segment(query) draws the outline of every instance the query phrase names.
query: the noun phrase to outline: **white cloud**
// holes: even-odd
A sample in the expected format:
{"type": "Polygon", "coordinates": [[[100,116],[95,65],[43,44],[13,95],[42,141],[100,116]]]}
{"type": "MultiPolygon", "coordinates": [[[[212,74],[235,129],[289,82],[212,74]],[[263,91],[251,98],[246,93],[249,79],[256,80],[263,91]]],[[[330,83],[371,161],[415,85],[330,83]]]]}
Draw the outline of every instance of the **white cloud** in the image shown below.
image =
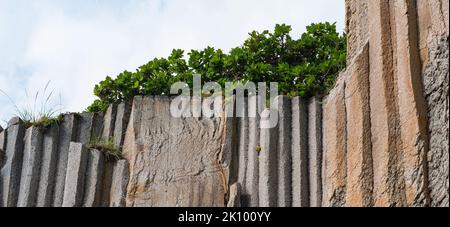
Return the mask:
{"type": "MultiPolygon", "coordinates": [[[[147,0],[145,1],[132,1],[107,7],[101,2],[96,6],[89,7],[90,13],[75,13],[51,1],[35,2],[26,6],[32,8],[27,11],[32,17],[31,27],[14,43],[18,48],[8,48],[9,44],[0,38],[0,47],[5,47],[6,51],[15,51],[14,56],[15,66],[25,70],[27,76],[15,75],[24,70],[15,70],[12,62],[0,64],[0,89],[6,90],[21,103],[30,101],[17,93],[23,93],[24,87],[32,94],[38,89],[42,89],[47,81],[52,81],[52,89],[62,94],[64,105],[67,111],[81,111],[95,98],[92,93],[93,86],[108,75],[113,76],[124,70],[133,70],[155,57],[166,57],[174,47],[187,50],[204,48],[209,45],[227,50],[242,43],[249,31],[271,29],[277,23],[286,23],[293,26],[293,35],[297,36],[304,31],[305,26],[313,22],[330,21],[337,21],[339,30],[343,30],[344,12],[344,1],[317,0],[313,1],[305,0],[228,0],[224,1],[214,0],[193,0],[189,1],[177,0],[147,0]]],[[[12,25],[3,30],[0,22],[0,34],[20,31],[12,25]]],[[[0,113],[0,120],[11,116],[11,108],[4,108],[0,113]]],[[[8,105],[6,99],[0,97],[0,106],[8,105]]],[[[0,6],[0,16],[2,11],[0,6]]]]}

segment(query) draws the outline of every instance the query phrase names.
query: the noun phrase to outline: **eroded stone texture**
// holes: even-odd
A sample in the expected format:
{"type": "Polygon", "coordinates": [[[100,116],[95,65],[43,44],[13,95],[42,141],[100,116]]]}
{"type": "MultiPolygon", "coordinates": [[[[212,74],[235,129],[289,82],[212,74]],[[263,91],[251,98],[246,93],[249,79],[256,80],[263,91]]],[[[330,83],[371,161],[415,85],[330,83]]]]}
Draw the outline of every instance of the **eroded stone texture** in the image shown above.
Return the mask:
{"type": "Polygon", "coordinates": [[[54,193],[53,204],[54,207],[60,207],[62,204],[64,194],[64,190],[66,179],[66,175],[68,159],[70,143],[73,141],[75,141],[77,136],[76,117],[74,114],[68,114],[64,116],[64,119],[60,126],[58,148],[58,156],[56,177],[54,193]]]}
{"type": "Polygon", "coordinates": [[[345,96],[347,127],[347,176],[346,205],[354,207],[368,206],[372,206],[373,174],[372,164],[370,122],[369,89],[369,47],[367,44],[350,65],[346,74],[345,96]]]}
{"type": "Polygon", "coordinates": [[[291,102],[292,110],[292,207],[309,207],[309,193],[308,170],[308,110],[306,101],[298,97],[294,97],[291,102]]]}
{"type": "Polygon", "coordinates": [[[368,40],[370,27],[367,26],[369,21],[368,12],[368,2],[372,0],[345,0],[346,8],[346,28],[348,47],[348,58],[348,62],[351,62],[352,60],[363,47],[368,40]]]}
{"type": "Polygon", "coordinates": [[[278,101],[279,105],[278,107],[279,111],[278,134],[278,146],[277,144],[278,160],[278,207],[292,207],[292,140],[292,111],[291,98],[284,96],[280,96],[278,101]]]}
{"type": "Polygon", "coordinates": [[[57,150],[58,152],[58,142],[59,128],[57,125],[53,125],[44,132],[43,138],[42,161],[40,172],[39,184],[37,196],[36,207],[47,207],[52,206],[53,202],[53,193],[55,185],[56,170],[58,157],[57,150]]]}
{"type": "Polygon", "coordinates": [[[65,180],[65,186],[62,207],[78,207],[82,206],[83,202],[84,189],[85,185],[86,174],[89,152],[84,145],[80,143],[76,143],[72,142],[70,145],[70,150],[68,155],[67,172],[65,180]]]}
{"type": "MultiPolygon", "coordinates": [[[[0,127],[0,171],[2,168],[3,164],[3,160],[5,153],[4,155],[5,147],[5,132],[1,126],[0,127]]],[[[1,201],[3,197],[2,195],[2,191],[3,185],[2,187],[2,182],[0,179],[0,207],[4,206],[3,205],[1,201]]],[[[1,176],[0,174],[0,178],[1,180],[1,176]]]]}
{"type": "Polygon", "coordinates": [[[126,198],[127,188],[129,180],[129,165],[127,160],[120,160],[115,163],[114,168],[111,187],[110,196],[110,207],[124,207],[126,204],[126,198]]]}
{"type": "Polygon", "coordinates": [[[6,145],[5,154],[2,167],[1,168],[1,193],[2,197],[0,206],[5,207],[13,207],[17,206],[18,195],[20,188],[20,181],[22,168],[24,139],[25,132],[25,128],[22,121],[18,118],[14,118],[8,123],[8,127],[6,131],[6,145]]]}
{"type": "Polygon", "coordinates": [[[82,144],[87,144],[91,143],[94,120],[94,113],[82,113],[78,118],[77,125],[78,123],[77,132],[78,136],[77,137],[77,142],[84,143],[82,144]]]}
{"type": "Polygon", "coordinates": [[[249,113],[254,113],[253,116],[248,118],[248,139],[249,137],[248,146],[248,154],[247,156],[248,160],[247,164],[245,193],[241,194],[241,206],[258,207],[259,205],[259,162],[260,134],[260,129],[259,127],[260,123],[259,114],[257,114],[257,96],[251,96],[248,100],[249,109],[249,113]]]}
{"type": "Polygon", "coordinates": [[[394,17],[395,33],[394,45],[395,53],[394,58],[396,63],[395,68],[395,75],[398,81],[397,85],[398,93],[399,117],[402,146],[401,154],[405,181],[406,201],[406,206],[424,206],[428,204],[426,172],[426,154],[428,149],[427,126],[427,114],[426,105],[423,94],[420,57],[418,48],[417,13],[416,2],[408,0],[397,0],[392,2],[391,10],[394,17]]]}
{"type": "Polygon", "coordinates": [[[308,153],[309,181],[310,207],[322,207],[322,110],[321,99],[317,97],[309,98],[308,105],[308,153]]]}
{"type": "Polygon", "coordinates": [[[117,106],[117,112],[115,121],[114,132],[114,142],[117,147],[121,147],[123,144],[128,123],[130,117],[131,107],[130,103],[126,102],[122,103],[117,106]]]}
{"type": "Polygon", "coordinates": [[[115,104],[111,104],[104,115],[103,124],[103,129],[101,138],[104,140],[109,140],[113,139],[114,133],[114,129],[116,120],[117,112],[117,105],[115,104]]]}
{"type": "Polygon", "coordinates": [[[41,153],[42,155],[43,135],[41,129],[33,126],[26,130],[23,161],[20,184],[20,188],[17,207],[33,207],[36,205],[36,201],[37,193],[39,186],[40,169],[41,169],[42,160],[41,153]]]}
{"type": "MultiPolygon", "coordinates": [[[[5,138],[6,134],[4,133],[7,133],[3,130],[4,129],[0,127],[0,170],[3,164],[3,161],[5,149],[5,141],[6,143],[5,138]]],[[[1,184],[0,187],[1,189],[1,184]]]]}
{"type": "Polygon", "coordinates": [[[101,205],[102,182],[105,160],[105,158],[103,153],[99,151],[94,149],[95,150],[89,150],[88,155],[88,159],[86,171],[86,175],[83,200],[82,206],[87,207],[97,207],[101,205]]]}
{"type": "Polygon", "coordinates": [[[370,106],[374,111],[370,111],[371,123],[371,137],[372,149],[374,182],[373,200],[375,206],[400,206],[405,205],[403,187],[404,189],[404,182],[398,155],[401,145],[399,130],[397,130],[399,126],[397,91],[397,82],[394,76],[394,66],[392,36],[390,9],[389,1],[384,0],[380,1],[369,1],[369,12],[371,32],[370,33],[370,45],[369,49],[370,71],[369,77],[370,87],[370,106]]]}
{"type": "Polygon", "coordinates": [[[323,141],[325,165],[323,168],[325,169],[324,179],[323,200],[323,206],[328,207],[340,207],[345,206],[346,200],[346,182],[347,168],[346,145],[347,134],[346,129],[346,123],[345,88],[345,74],[342,74],[335,87],[324,101],[323,118],[323,141]]]}
{"type": "Polygon", "coordinates": [[[448,36],[437,38],[430,43],[429,48],[430,63],[426,66],[423,79],[424,81],[424,90],[428,106],[428,110],[430,143],[430,149],[428,153],[428,177],[431,200],[431,206],[449,206],[449,96],[448,92],[449,86],[449,43],[448,36]]]}
{"type": "MultiPolygon", "coordinates": [[[[260,140],[259,165],[259,207],[276,207],[278,204],[277,198],[278,196],[278,155],[277,151],[278,141],[278,126],[274,128],[260,128],[260,140]]],[[[264,118],[262,118],[261,123],[263,122],[264,118]]]]}
{"type": "MultiPolygon", "coordinates": [[[[235,105],[238,113],[238,108],[241,108],[242,117],[237,117],[237,135],[238,145],[237,149],[238,153],[238,159],[239,163],[238,168],[238,182],[241,186],[242,194],[248,195],[250,193],[246,190],[247,172],[249,167],[248,163],[249,163],[248,157],[249,153],[248,151],[249,147],[249,128],[248,105],[248,100],[249,99],[245,98],[242,106],[235,105]]],[[[248,203],[248,200],[244,198],[245,203],[245,207],[248,203]]]]}
{"type": "Polygon", "coordinates": [[[228,130],[233,127],[226,127],[230,119],[224,118],[202,119],[194,118],[172,118],[170,114],[170,99],[166,97],[135,97],[124,145],[124,154],[130,165],[130,180],[127,191],[127,206],[217,206],[221,207],[225,206],[225,198],[228,191],[228,171],[231,154],[231,146],[226,144],[230,141],[228,130]]]}
{"type": "Polygon", "coordinates": [[[104,164],[103,174],[102,178],[101,195],[101,202],[100,206],[105,207],[109,206],[111,196],[110,196],[112,185],[114,167],[114,163],[113,160],[106,160],[104,164]]]}
{"type": "Polygon", "coordinates": [[[234,183],[236,184],[231,185],[230,190],[230,198],[228,202],[227,207],[241,207],[241,199],[240,201],[241,193],[241,187],[239,183],[234,183]]]}

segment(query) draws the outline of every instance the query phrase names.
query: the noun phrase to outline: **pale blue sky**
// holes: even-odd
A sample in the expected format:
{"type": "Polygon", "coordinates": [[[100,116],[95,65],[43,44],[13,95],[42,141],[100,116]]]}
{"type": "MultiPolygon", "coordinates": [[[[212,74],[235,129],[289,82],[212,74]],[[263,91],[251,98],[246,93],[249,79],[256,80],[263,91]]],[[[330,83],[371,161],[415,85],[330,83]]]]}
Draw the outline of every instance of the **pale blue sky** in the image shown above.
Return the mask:
{"type": "MultiPolygon", "coordinates": [[[[109,75],[113,76],[124,70],[133,70],[155,57],[166,57],[174,47],[187,50],[204,48],[208,45],[227,50],[242,43],[249,31],[272,29],[276,23],[285,23],[293,26],[293,36],[299,36],[309,23],[327,21],[336,22],[340,31],[344,30],[344,0],[172,0],[38,0],[0,0],[0,89],[8,93],[20,107],[26,105],[35,97],[26,98],[25,91],[32,96],[38,89],[42,90],[47,81],[51,81],[50,88],[56,94],[60,93],[64,111],[81,111],[95,99],[92,93],[94,85],[109,75]]],[[[0,122],[9,119],[15,113],[12,105],[4,95],[0,94],[0,122]]],[[[53,101],[58,101],[58,94],[53,101]]]]}

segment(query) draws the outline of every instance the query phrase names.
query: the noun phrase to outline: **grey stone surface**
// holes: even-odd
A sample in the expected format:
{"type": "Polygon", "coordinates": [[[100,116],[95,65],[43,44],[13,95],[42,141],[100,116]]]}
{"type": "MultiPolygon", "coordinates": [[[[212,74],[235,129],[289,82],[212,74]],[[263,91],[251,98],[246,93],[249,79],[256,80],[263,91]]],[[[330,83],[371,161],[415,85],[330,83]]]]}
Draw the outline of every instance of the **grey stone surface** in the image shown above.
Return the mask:
{"type": "Polygon", "coordinates": [[[321,100],[318,98],[311,98],[308,103],[308,149],[309,153],[308,157],[309,161],[309,181],[310,203],[310,207],[320,207],[322,204],[321,198],[322,198],[322,145],[322,125],[321,127],[322,119],[322,109],[321,100]]]}
{"type": "Polygon", "coordinates": [[[71,142],[76,140],[77,136],[77,127],[76,116],[73,114],[68,114],[64,116],[64,120],[60,126],[58,148],[58,156],[56,178],[54,191],[53,206],[56,207],[61,207],[63,200],[64,190],[66,179],[66,174],[68,159],[70,144],[71,142]]]}
{"type": "Polygon", "coordinates": [[[115,104],[111,104],[104,115],[103,124],[102,139],[107,140],[109,140],[113,138],[114,134],[114,128],[116,119],[117,109],[117,105],[115,104]]]}
{"type": "Polygon", "coordinates": [[[101,191],[101,202],[100,206],[104,207],[108,207],[110,203],[110,198],[111,198],[110,194],[111,192],[113,175],[114,167],[114,162],[111,160],[106,160],[104,165],[104,169],[103,173],[101,191]]]}
{"type": "MultiPolygon", "coordinates": [[[[4,129],[0,127],[0,170],[2,169],[4,156],[6,155],[4,153],[5,149],[5,131],[2,130],[4,129]]],[[[2,207],[2,203],[1,201],[3,197],[2,194],[2,187],[1,174],[0,177],[0,207],[2,207]]]]}
{"type": "Polygon", "coordinates": [[[129,178],[129,165],[127,160],[120,160],[115,163],[111,187],[110,198],[110,207],[124,207],[126,204],[126,195],[129,178]]]}
{"type": "Polygon", "coordinates": [[[259,207],[277,207],[278,185],[278,155],[277,150],[278,130],[278,126],[274,128],[260,128],[260,135],[261,151],[259,157],[259,207]]]}
{"type": "Polygon", "coordinates": [[[70,142],[70,150],[68,155],[67,172],[65,180],[65,186],[62,207],[78,207],[82,206],[86,175],[86,172],[89,155],[88,151],[84,145],[80,143],[70,142]]]}
{"type": "Polygon", "coordinates": [[[88,144],[91,140],[93,128],[94,120],[94,113],[82,113],[77,119],[77,125],[78,123],[77,132],[77,136],[78,134],[76,141],[84,144],[88,144]]]}
{"type": "Polygon", "coordinates": [[[278,155],[278,207],[292,207],[292,135],[292,104],[290,98],[285,96],[280,96],[278,101],[279,105],[278,107],[279,111],[278,136],[278,145],[277,149],[278,155]]]}
{"type": "MultiPolygon", "coordinates": [[[[246,165],[247,166],[245,188],[245,193],[241,193],[241,200],[242,206],[255,207],[259,207],[259,156],[260,140],[259,115],[255,115],[248,118],[248,139],[249,137],[248,145],[248,161],[246,165]]],[[[251,108],[251,112],[256,113],[257,107],[256,96],[248,98],[248,104],[251,108]]]]}
{"type": "Polygon", "coordinates": [[[36,204],[36,200],[39,183],[40,171],[42,157],[41,156],[42,152],[43,138],[42,130],[40,128],[32,126],[26,130],[24,149],[24,154],[23,161],[20,184],[20,187],[17,207],[34,207],[36,204]]]}
{"type": "Polygon", "coordinates": [[[114,142],[116,146],[121,147],[123,144],[127,127],[129,121],[131,110],[131,104],[127,102],[123,103],[122,103],[117,106],[117,112],[115,121],[114,132],[114,142]]]}
{"type": "MultiPolygon", "coordinates": [[[[244,99],[244,105],[240,106],[242,109],[242,116],[237,118],[237,124],[238,154],[239,165],[238,166],[238,182],[241,186],[241,191],[242,189],[243,194],[250,194],[246,190],[245,186],[248,168],[249,167],[248,163],[248,159],[249,151],[248,153],[249,139],[249,127],[248,108],[247,110],[248,104],[248,99],[244,99]]],[[[237,112],[239,107],[236,106],[236,110],[237,112]]]]}
{"type": "MultiPolygon", "coordinates": [[[[0,132],[0,170],[3,164],[3,160],[5,153],[4,155],[5,150],[6,140],[6,131],[2,130],[0,132]]],[[[1,185],[0,187],[1,189],[1,185]]],[[[1,199],[1,195],[0,197],[1,199]]]]}
{"type": "Polygon", "coordinates": [[[58,157],[58,151],[59,125],[53,125],[44,132],[43,138],[42,161],[37,197],[36,206],[39,207],[49,207],[53,205],[53,193],[55,185],[56,170],[58,157]]]}
{"type": "Polygon", "coordinates": [[[309,203],[308,160],[308,107],[304,99],[297,97],[292,99],[292,207],[309,207],[309,203]]]}
{"type": "Polygon", "coordinates": [[[230,191],[230,197],[228,202],[227,207],[241,207],[241,199],[240,201],[241,193],[241,188],[240,183],[236,183],[232,185],[231,184],[230,191]]]}
{"type": "Polygon", "coordinates": [[[448,92],[449,88],[449,43],[448,36],[444,37],[437,37],[430,42],[429,47],[429,51],[430,63],[426,66],[423,79],[425,95],[428,106],[428,110],[430,143],[430,149],[428,153],[428,177],[431,201],[431,206],[449,207],[449,96],[448,92]]]}
{"type": "Polygon", "coordinates": [[[124,155],[130,164],[130,179],[127,191],[127,206],[151,206],[155,207],[164,206],[225,206],[225,196],[228,190],[228,172],[231,154],[229,143],[231,135],[226,131],[230,129],[226,127],[229,123],[230,118],[172,118],[170,114],[170,97],[134,97],[133,107],[124,145],[124,155]]]}
{"type": "Polygon", "coordinates": [[[88,152],[88,163],[86,171],[85,187],[84,192],[83,203],[82,203],[84,207],[97,207],[101,205],[102,182],[105,160],[105,158],[103,153],[95,149],[88,152]]]}
{"type": "Polygon", "coordinates": [[[7,124],[7,128],[9,128],[15,125],[23,123],[21,119],[18,117],[13,117],[13,118],[9,120],[7,124]]]}
{"type": "Polygon", "coordinates": [[[95,113],[94,116],[93,121],[92,138],[96,139],[101,138],[103,131],[104,124],[103,121],[104,117],[104,113],[95,113]]]}
{"type": "Polygon", "coordinates": [[[6,147],[5,154],[1,171],[1,191],[2,197],[0,202],[0,206],[5,207],[12,207],[17,206],[18,195],[19,193],[21,173],[22,168],[24,139],[25,129],[22,123],[19,118],[18,123],[10,124],[6,131],[7,134],[6,139],[6,147]]]}

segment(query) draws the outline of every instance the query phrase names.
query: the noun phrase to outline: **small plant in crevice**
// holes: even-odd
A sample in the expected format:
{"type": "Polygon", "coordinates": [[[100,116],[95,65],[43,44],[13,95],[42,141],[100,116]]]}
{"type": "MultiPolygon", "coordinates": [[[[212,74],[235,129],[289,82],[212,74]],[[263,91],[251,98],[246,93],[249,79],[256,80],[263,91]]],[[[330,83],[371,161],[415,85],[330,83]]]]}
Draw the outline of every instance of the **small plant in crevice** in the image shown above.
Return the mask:
{"type": "Polygon", "coordinates": [[[90,149],[95,149],[100,151],[104,153],[107,160],[110,161],[114,161],[122,159],[122,152],[120,147],[116,145],[113,139],[111,138],[106,139],[104,138],[96,137],[92,137],[87,147],[90,149]]]}
{"type": "MultiPolygon", "coordinates": [[[[35,93],[32,104],[28,103],[24,106],[20,106],[4,91],[0,89],[0,93],[7,97],[13,106],[15,111],[15,115],[21,119],[24,123],[25,127],[30,127],[32,126],[46,128],[54,124],[59,124],[63,120],[63,116],[61,115],[62,109],[61,100],[61,96],[59,96],[59,104],[51,105],[54,92],[48,90],[51,81],[48,81],[44,88],[42,92],[39,90],[35,93]]],[[[26,89],[25,89],[26,100],[31,100],[26,89]]]]}

